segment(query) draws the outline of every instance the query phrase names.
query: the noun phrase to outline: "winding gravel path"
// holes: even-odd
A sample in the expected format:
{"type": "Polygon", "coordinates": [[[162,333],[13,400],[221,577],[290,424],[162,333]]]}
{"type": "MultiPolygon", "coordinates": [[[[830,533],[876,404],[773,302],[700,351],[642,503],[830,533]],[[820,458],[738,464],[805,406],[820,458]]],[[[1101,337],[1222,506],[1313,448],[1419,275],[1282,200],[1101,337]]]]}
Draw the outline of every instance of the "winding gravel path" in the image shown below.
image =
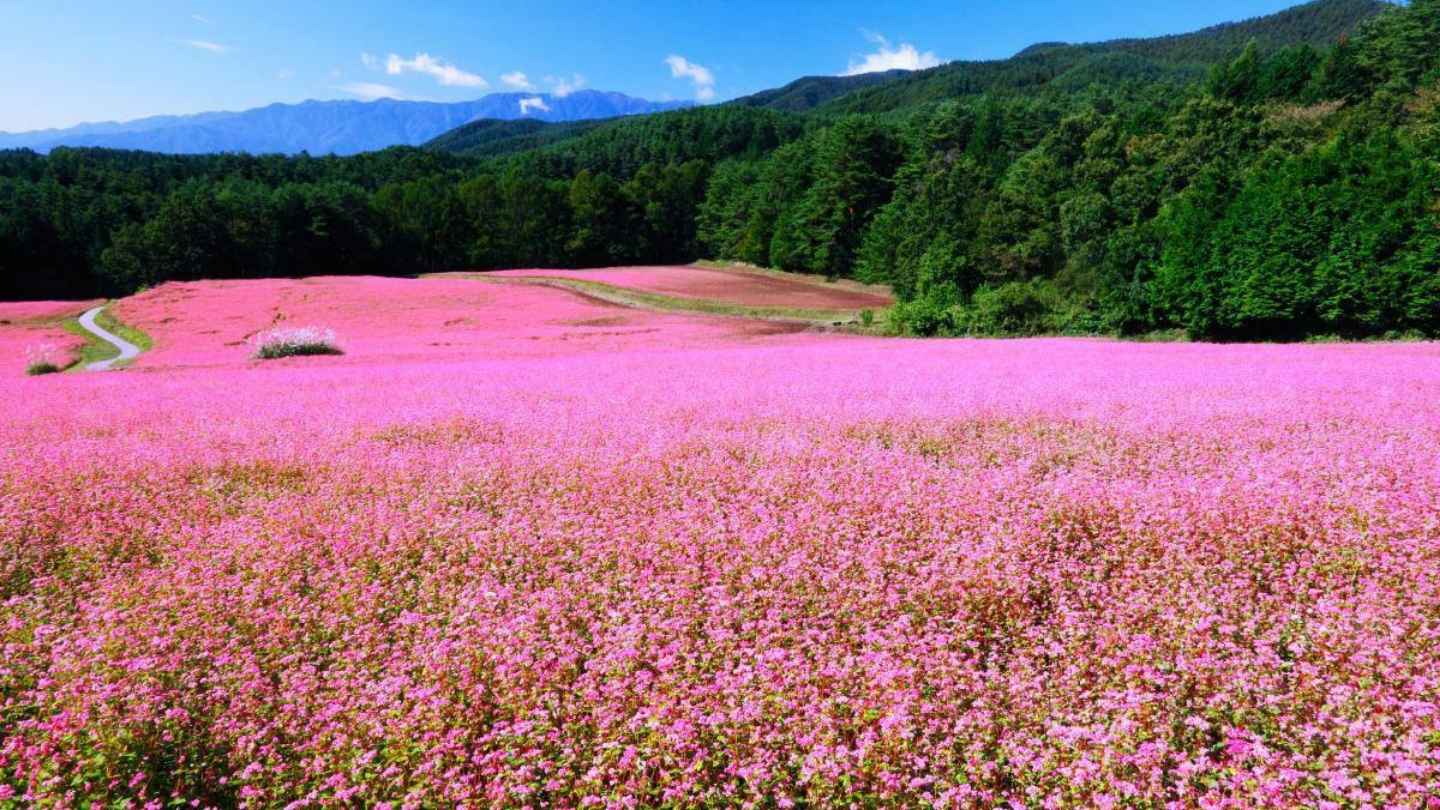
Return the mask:
{"type": "Polygon", "coordinates": [[[116,347],[121,353],[116,357],[91,363],[85,368],[90,371],[110,371],[116,363],[131,361],[140,355],[141,349],[134,344],[98,325],[95,319],[103,310],[104,306],[91,309],[80,316],[79,322],[84,329],[116,347]]]}

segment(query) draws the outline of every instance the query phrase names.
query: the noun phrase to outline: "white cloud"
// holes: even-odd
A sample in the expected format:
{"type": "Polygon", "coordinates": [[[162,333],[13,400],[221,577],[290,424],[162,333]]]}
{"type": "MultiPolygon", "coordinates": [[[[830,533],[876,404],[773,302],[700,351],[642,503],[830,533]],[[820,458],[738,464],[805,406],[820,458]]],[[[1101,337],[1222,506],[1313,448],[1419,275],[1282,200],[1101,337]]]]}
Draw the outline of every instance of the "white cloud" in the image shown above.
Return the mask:
{"type": "Polygon", "coordinates": [[[193,21],[206,25],[212,25],[213,21],[205,16],[198,14],[192,14],[191,17],[193,21]]]}
{"type": "Polygon", "coordinates": [[[851,60],[848,69],[840,75],[851,76],[894,70],[915,71],[939,66],[942,62],[933,51],[922,52],[911,43],[904,43],[894,46],[883,36],[877,33],[861,30],[866,39],[879,47],[877,51],[866,55],[859,61],[851,60]]]}
{"type": "Polygon", "coordinates": [[[543,98],[536,97],[519,100],[520,113],[522,116],[529,115],[532,110],[538,110],[544,112],[550,112],[551,108],[546,103],[543,98]]]}
{"type": "Polygon", "coordinates": [[[223,54],[230,51],[230,47],[213,42],[202,40],[186,40],[182,43],[193,48],[206,51],[217,54],[223,54]]]}
{"type": "Polygon", "coordinates": [[[386,74],[397,76],[409,72],[418,73],[430,76],[443,86],[478,88],[486,88],[490,85],[483,77],[463,70],[454,65],[435,58],[426,53],[419,53],[412,59],[407,60],[392,52],[386,62],[386,74]]]}
{"type": "Polygon", "coordinates": [[[533,86],[525,73],[518,71],[502,74],[501,81],[508,86],[520,90],[524,90],[533,89],[533,86]]]}
{"type": "Polygon", "coordinates": [[[374,55],[368,52],[362,52],[360,59],[363,66],[368,69],[373,70],[378,70],[382,67],[380,59],[374,55]]]}
{"type": "Polygon", "coordinates": [[[343,85],[339,89],[364,101],[373,101],[385,98],[400,100],[405,98],[404,93],[398,89],[388,85],[368,82],[355,82],[343,85]]]}
{"type": "Polygon", "coordinates": [[[586,87],[587,81],[585,77],[577,73],[569,78],[546,76],[544,82],[552,87],[552,95],[559,98],[565,98],[586,87]]]}
{"type": "Polygon", "coordinates": [[[669,67],[673,78],[685,78],[693,81],[697,100],[704,101],[712,100],[715,96],[715,79],[712,71],[679,55],[672,55],[666,58],[665,62],[669,67]]]}
{"type": "Polygon", "coordinates": [[[286,68],[288,69],[283,69],[277,72],[276,76],[277,80],[283,81],[287,81],[295,77],[295,70],[286,68]]]}

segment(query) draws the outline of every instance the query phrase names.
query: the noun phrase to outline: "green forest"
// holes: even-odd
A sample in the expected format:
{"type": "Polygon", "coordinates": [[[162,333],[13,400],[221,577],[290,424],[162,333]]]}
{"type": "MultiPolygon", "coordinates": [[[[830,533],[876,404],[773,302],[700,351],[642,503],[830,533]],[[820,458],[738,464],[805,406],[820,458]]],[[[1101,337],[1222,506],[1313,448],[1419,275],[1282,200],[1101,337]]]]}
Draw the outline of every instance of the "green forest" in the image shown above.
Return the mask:
{"type": "Polygon", "coordinates": [[[168,280],[346,274],[411,274],[450,269],[672,263],[712,258],[892,285],[900,301],[888,322],[899,332],[918,335],[1146,334],[1169,331],[1209,340],[1440,336],[1440,0],[1392,6],[1361,0],[1322,0],[1274,16],[1181,36],[1084,45],[1040,44],[1006,61],[951,64],[920,73],[809,80],[728,104],[630,119],[570,124],[478,121],[419,149],[401,148],[348,158],[223,155],[192,157],[75,149],[0,152],[0,299],[123,295],[168,280]]]}

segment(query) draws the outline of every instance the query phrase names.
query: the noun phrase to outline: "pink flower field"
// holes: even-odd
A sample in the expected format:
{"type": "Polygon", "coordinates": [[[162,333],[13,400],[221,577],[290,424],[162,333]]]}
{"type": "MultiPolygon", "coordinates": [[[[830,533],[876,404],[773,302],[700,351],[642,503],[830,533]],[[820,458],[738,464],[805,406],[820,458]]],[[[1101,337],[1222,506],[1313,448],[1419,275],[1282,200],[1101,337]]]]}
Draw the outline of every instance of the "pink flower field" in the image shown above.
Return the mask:
{"type": "Polygon", "coordinates": [[[40,302],[0,302],[0,357],[6,358],[0,365],[0,378],[9,378],[23,373],[29,356],[43,352],[59,362],[68,362],[83,343],[82,339],[64,330],[62,323],[103,302],[97,301],[44,301],[40,302]]]}
{"type": "Polygon", "coordinates": [[[249,364],[251,352],[248,340],[268,329],[292,325],[323,325],[334,329],[344,343],[348,358],[340,363],[373,364],[581,355],[643,346],[647,351],[707,347],[795,330],[790,326],[729,319],[697,318],[626,309],[563,291],[528,286],[487,284],[461,278],[416,280],[361,277],[268,281],[213,281],[167,284],[118,303],[116,316],[153,336],[157,346],[137,360],[137,368],[149,369],[249,364]]]}
{"type": "Polygon", "coordinates": [[[1225,346],[1072,340],[910,341],[794,331],[737,319],[664,315],[602,305],[560,290],[457,280],[323,279],[166,285],[116,305],[116,317],[152,335],[156,346],[126,372],[29,378],[6,372],[0,408],[0,807],[916,807],[1440,807],[1440,345],[1225,346]],[[281,323],[335,329],[346,355],[254,361],[245,338],[281,323]]]}

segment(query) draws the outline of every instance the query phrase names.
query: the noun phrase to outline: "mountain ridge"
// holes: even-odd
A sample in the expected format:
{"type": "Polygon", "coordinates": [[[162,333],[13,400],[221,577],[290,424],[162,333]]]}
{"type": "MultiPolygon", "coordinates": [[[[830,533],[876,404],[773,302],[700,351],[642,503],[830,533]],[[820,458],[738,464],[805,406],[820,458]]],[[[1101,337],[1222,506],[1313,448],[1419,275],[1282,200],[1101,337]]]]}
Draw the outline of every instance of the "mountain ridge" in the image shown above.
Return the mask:
{"type": "Polygon", "coordinates": [[[310,100],[292,104],[276,103],[240,111],[213,111],[184,116],[153,116],[132,121],[84,123],[71,128],[0,134],[0,148],[27,148],[43,153],[59,147],[93,147],[184,154],[227,152],[348,155],[396,146],[417,146],[467,123],[479,120],[530,120],[553,123],[621,117],[688,108],[692,102],[654,102],[614,92],[583,90],[562,96],[544,93],[496,93],[471,101],[449,103],[384,99],[367,102],[355,100],[310,100]]]}

